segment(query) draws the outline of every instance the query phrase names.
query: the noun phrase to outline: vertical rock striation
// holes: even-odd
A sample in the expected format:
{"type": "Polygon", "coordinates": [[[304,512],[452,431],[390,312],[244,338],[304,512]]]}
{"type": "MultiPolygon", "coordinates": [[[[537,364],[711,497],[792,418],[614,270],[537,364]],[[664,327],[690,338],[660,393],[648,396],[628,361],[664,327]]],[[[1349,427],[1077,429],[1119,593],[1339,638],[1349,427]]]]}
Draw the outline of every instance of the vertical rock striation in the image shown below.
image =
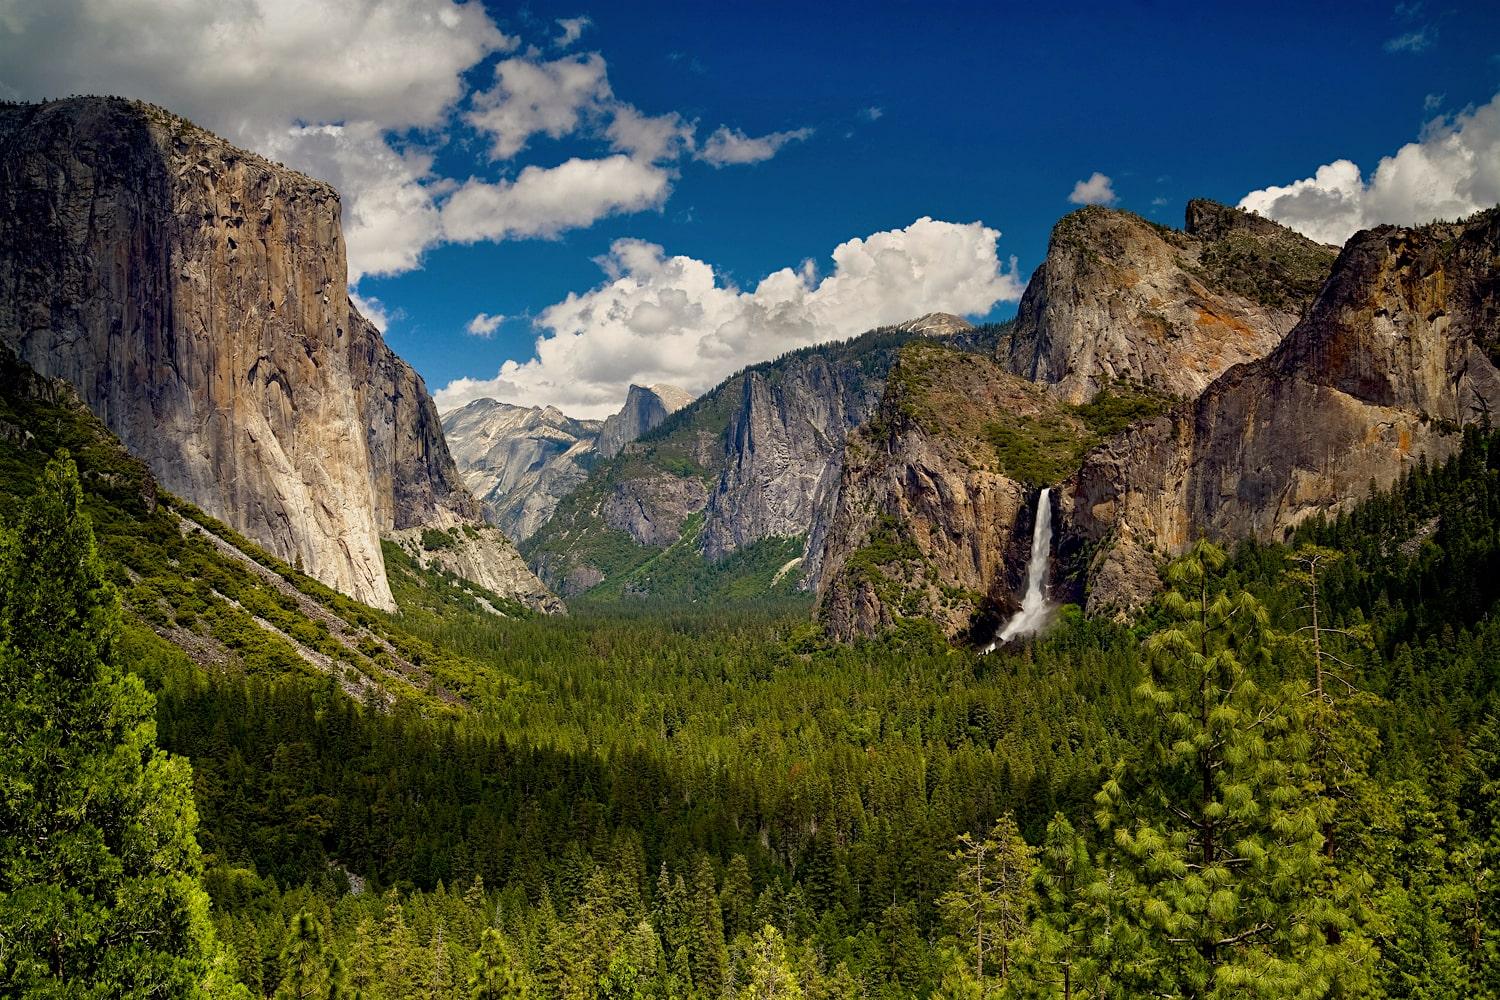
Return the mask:
{"type": "Polygon", "coordinates": [[[164,485],[331,586],[377,607],[394,608],[380,547],[380,534],[415,525],[454,523],[478,514],[447,453],[436,414],[421,382],[349,303],[338,196],[332,188],[252,154],[156,107],[114,98],[80,98],[35,105],[0,105],[0,340],[44,376],[62,378],[164,485]]]}
{"type": "Polygon", "coordinates": [[[553,514],[560,500],[584,482],[594,458],[601,421],[570,419],[553,407],[524,407],[481,398],[443,416],[444,435],[468,486],[485,506],[492,521],[517,542],[530,538],[553,514]]]}
{"type": "Polygon", "coordinates": [[[1195,400],[1092,453],[1063,491],[1065,530],[1096,549],[1087,603],[1092,611],[1133,608],[1149,597],[1156,587],[1155,557],[1178,551],[1196,537],[1280,539],[1309,516],[1346,509],[1366,495],[1371,483],[1384,488],[1422,457],[1439,461],[1457,448],[1462,425],[1487,421],[1500,398],[1500,213],[1497,208],[1460,223],[1411,228],[1383,227],[1359,233],[1349,242],[1307,318],[1265,359],[1230,370],[1195,400]]]}

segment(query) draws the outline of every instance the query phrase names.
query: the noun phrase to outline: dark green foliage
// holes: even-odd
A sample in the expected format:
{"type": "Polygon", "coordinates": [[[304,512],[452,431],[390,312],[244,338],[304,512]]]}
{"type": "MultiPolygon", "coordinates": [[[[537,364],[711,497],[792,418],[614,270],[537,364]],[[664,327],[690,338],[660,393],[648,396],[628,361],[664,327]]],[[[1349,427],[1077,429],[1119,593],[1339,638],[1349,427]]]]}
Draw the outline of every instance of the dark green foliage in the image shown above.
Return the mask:
{"type": "Polygon", "coordinates": [[[1206,245],[1197,267],[1189,270],[1212,287],[1226,289],[1272,309],[1297,312],[1318,293],[1331,271],[1336,255],[1335,249],[1315,244],[1291,232],[1267,235],[1244,229],[1230,229],[1218,239],[1206,245]]]}
{"type": "Polygon", "coordinates": [[[46,466],[35,495],[0,537],[0,727],[6,735],[0,743],[0,991],[11,996],[173,996],[193,994],[208,979],[214,943],[202,886],[190,773],[186,762],[157,750],[152,695],[122,666],[116,647],[120,605],[98,555],[73,464],[66,456],[46,466]]]}
{"type": "MultiPolygon", "coordinates": [[[[1235,657],[1209,729],[1133,709],[1146,666],[1155,680],[1144,696],[1188,689],[1178,642],[1141,643],[1170,624],[1172,604],[1151,608],[1137,628],[1068,615],[1054,633],[986,658],[950,648],[926,622],[907,622],[880,641],[831,647],[806,620],[805,603],[723,603],[734,585],[703,576],[676,601],[601,604],[565,620],[488,615],[465,586],[391,557],[402,616],[385,616],[342,600],[185,505],[151,507],[149,480],[71,407],[32,400],[14,414],[41,441],[83,443],[84,507],[97,514],[103,574],[128,595],[116,654],[155,686],[162,745],[193,760],[214,925],[233,956],[214,966],[266,998],[290,980],[382,1000],[467,995],[489,969],[490,995],[647,997],[972,995],[974,976],[938,901],[955,888],[954,838],[1014,813],[1019,837],[1036,850],[1031,919],[1006,957],[1008,991],[1025,996],[1103,996],[1111,989],[1207,993],[1199,931],[1264,903],[1280,929],[1290,913],[1309,916],[1298,941],[1276,932],[1221,966],[1270,970],[1258,983],[1310,982],[1305,996],[1338,995],[1316,982],[1333,935],[1374,946],[1362,977],[1340,975],[1348,996],[1494,996],[1497,946],[1497,701],[1500,453],[1492,436],[1471,431],[1460,457],[1415,473],[1341,519],[1308,525],[1286,546],[1243,546],[1208,589],[1248,617],[1224,645],[1235,657]],[[1193,731],[1221,734],[1227,783],[1211,787],[1250,847],[1277,814],[1287,832],[1263,868],[1233,865],[1234,913],[1152,861],[1192,855],[1175,803],[1191,817],[1193,731]],[[1313,660],[1293,634],[1308,625],[1306,585],[1289,575],[1295,546],[1317,543],[1342,555],[1318,573],[1334,714],[1303,710],[1313,660]],[[350,697],[329,675],[304,665],[291,640],[375,673],[398,695],[392,704],[350,697]],[[1173,847],[1128,851],[1093,823],[1092,798],[1122,756],[1120,817],[1137,849],[1149,828],[1173,847]],[[179,510],[359,633],[317,626],[290,595],[196,534],[179,532],[179,510]],[[235,658],[205,671],[163,640],[181,621],[197,636],[221,636],[235,658]],[[1369,752],[1368,766],[1334,773],[1320,747],[1369,752]],[[304,913],[322,929],[322,949],[288,947],[304,913]],[[379,667],[401,660],[425,674],[397,681],[379,667]],[[1187,943],[1161,938],[1160,905],[1187,943]],[[1335,852],[1320,862],[1306,848],[1319,841],[1335,852]],[[1306,903],[1315,882],[1329,910],[1306,903]],[[1244,713],[1270,711],[1249,733],[1244,713]],[[276,646],[255,617],[277,624],[276,646]]],[[[12,513],[42,470],[34,447],[0,437],[0,500],[12,513]]],[[[1151,406],[1112,398],[1068,417],[1092,435],[1150,415],[1151,406]]],[[[910,554],[898,534],[876,532],[877,569],[910,554]]],[[[780,567],[783,550],[746,551],[754,574],[780,567]]]]}
{"type": "Polygon", "coordinates": [[[1089,403],[1065,406],[1056,411],[1038,416],[1012,415],[984,426],[984,438],[994,448],[1001,472],[1020,482],[1035,486],[1055,485],[1076,471],[1088,452],[1112,436],[1141,421],[1156,417],[1167,411],[1171,401],[1162,395],[1127,385],[1117,385],[1105,389],[1089,403]]]}
{"type": "Polygon", "coordinates": [[[457,528],[446,531],[434,528],[426,528],[421,532],[420,541],[423,549],[430,552],[458,547],[458,540],[456,534],[457,528]]]}

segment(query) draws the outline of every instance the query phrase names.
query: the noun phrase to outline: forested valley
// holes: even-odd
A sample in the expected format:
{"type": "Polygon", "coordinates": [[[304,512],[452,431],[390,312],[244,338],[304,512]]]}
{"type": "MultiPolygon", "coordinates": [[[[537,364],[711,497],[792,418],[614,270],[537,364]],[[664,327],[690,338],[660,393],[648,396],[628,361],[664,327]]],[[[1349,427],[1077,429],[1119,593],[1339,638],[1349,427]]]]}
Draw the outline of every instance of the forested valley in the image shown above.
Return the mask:
{"type": "Polygon", "coordinates": [[[1130,624],[1087,618],[1068,607],[1047,635],[985,656],[953,647],[918,619],[853,646],[828,643],[803,602],[580,608],[569,618],[497,617],[412,567],[394,585],[405,611],[372,622],[442,677],[468,677],[460,697],[359,698],[294,658],[246,658],[255,669],[205,670],[156,634],[119,518],[95,453],[56,459],[43,475],[12,476],[0,589],[5,731],[17,735],[0,750],[9,872],[89,873],[88,888],[6,897],[8,916],[64,911],[67,938],[5,940],[0,971],[7,992],[65,968],[125,978],[160,996],[194,980],[216,995],[254,997],[720,997],[1495,996],[1500,989],[1500,574],[1500,435],[1472,429],[1454,460],[1417,470],[1343,517],[1309,523],[1284,545],[1198,546],[1166,569],[1168,591],[1130,624]],[[139,946],[128,963],[109,942],[122,922],[151,929],[139,946]],[[18,832],[48,830],[22,850],[18,832]],[[96,554],[92,522],[109,525],[96,554]]]}

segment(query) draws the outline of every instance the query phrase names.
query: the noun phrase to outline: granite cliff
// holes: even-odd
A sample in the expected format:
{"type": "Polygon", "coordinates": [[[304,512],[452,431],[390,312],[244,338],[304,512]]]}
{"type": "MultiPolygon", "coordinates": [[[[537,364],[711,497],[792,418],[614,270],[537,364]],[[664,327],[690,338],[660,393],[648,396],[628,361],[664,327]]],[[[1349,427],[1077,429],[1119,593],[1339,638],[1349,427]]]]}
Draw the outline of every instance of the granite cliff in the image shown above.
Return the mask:
{"type": "Polygon", "coordinates": [[[114,98],[78,98],[37,105],[0,105],[0,339],[43,376],[63,378],[164,486],[330,586],[377,607],[394,608],[380,545],[381,535],[423,525],[449,526],[475,519],[480,509],[457,475],[426,387],[349,302],[338,195],[332,188],[243,150],[157,107],[114,98]]]}
{"type": "Polygon", "coordinates": [[[1060,493],[1063,533],[1091,554],[1086,601],[1090,611],[1133,608],[1149,597],[1156,587],[1155,561],[1200,536],[1280,540],[1307,517],[1345,509],[1366,496],[1371,483],[1384,488],[1423,457],[1438,461],[1457,449],[1463,425],[1488,421],[1500,400],[1500,208],[1463,221],[1412,228],[1383,227],[1359,233],[1346,246],[1307,317],[1264,359],[1229,370],[1196,399],[1119,437],[1090,455],[1060,493]]]}
{"type": "Polygon", "coordinates": [[[1028,289],[1010,341],[1001,341],[997,366],[970,354],[934,358],[935,346],[905,347],[874,418],[851,437],[817,582],[821,615],[836,637],[867,635],[905,616],[933,617],[950,636],[983,638],[1017,600],[1038,488],[1057,486],[1053,591],[1097,613],[1132,610],[1157,591],[1159,563],[1197,538],[1282,540],[1307,517],[1343,510],[1422,459],[1439,460],[1457,449],[1464,424],[1487,421],[1500,396],[1500,209],[1460,222],[1413,228],[1385,227],[1357,234],[1336,258],[1273,223],[1210,203],[1192,202],[1184,234],[1165,231],[1120,212],[1088,209],[1060,222],[1048,257],[1028,289]]]}
{"type": "Polygon", "coordinates": [[[619,454],[626,445],[658,426],[671,414],[692,402],[693,395],[675,386],[660,384],[647,387],[633,384],[628,387],[627,397],[620,411],[605,420],[599,433],[597,445],[598,453],[607,459],[619,454]]]}
{"type": "Polygon", "coordinates": [[[443,427],[448,444],[468,486],[486,507],[490,519],[517,542],[530,538],[552,515],[559,501],[584,481],[597,453],[596,444],[602,422],[569,418],[554,407],[524,407],[481,398],[443,416],[443,427]]]}
{"type": "Polygon", "coordinates": [[[1007,366],[1017,375],[1047,385],[1069,402],[1083,403],[1122,379],[1176,397],[1193,398],[1229,366],[1263,357],[1292,329],[1326,277],[1336,252],[1270,221],[1204,200],[1189,202],[1184,230],[1172,230],[1123,211],[1089,207],[1066,216],[1054,227],[1046,259],[1030,280],[1018,311],[1014,335],[1002,348],[1007,366]]]}

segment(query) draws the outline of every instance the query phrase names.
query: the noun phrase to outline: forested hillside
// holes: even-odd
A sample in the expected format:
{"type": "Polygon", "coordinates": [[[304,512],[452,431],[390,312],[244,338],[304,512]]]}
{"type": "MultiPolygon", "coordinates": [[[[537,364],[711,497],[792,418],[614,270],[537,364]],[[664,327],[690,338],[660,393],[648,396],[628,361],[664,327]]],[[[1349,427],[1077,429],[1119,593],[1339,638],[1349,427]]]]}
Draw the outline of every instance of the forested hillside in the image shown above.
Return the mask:
{"type": "Polygon", "coordinates": [[[481,594],[394,561],[397,616],[357,608],[246,546],[268,577],[198,532],[240,543],[184,505],[162,496],[76,406],[36,385],[5,397],[4,523],[15,525],[47,454],[71,448],[107,575],[126,599],[113,660],[154,689],[161,746],[191,762],[205,886],[224,967],[253,996],[330,996],[335,988],[368,997],[1493,996],[1500,987],[1500,789],[1497,579],[1500,562],[1500,435],[1471,429],[1453,461],[1416,472],[1338,521],[1309,523],[1287,546],[1199,547],[1169,570],[1170,591],[1129,627],[1065,612],[1051,635],[984,658],[950,646],[932,625],[909,619],[878,639],[840,647],[822,638],[801,600],[576,614],[566,621],[490,613],[481,594]],[[332,617],[314,618],[270,577],[289,583],[332,617]]]}

